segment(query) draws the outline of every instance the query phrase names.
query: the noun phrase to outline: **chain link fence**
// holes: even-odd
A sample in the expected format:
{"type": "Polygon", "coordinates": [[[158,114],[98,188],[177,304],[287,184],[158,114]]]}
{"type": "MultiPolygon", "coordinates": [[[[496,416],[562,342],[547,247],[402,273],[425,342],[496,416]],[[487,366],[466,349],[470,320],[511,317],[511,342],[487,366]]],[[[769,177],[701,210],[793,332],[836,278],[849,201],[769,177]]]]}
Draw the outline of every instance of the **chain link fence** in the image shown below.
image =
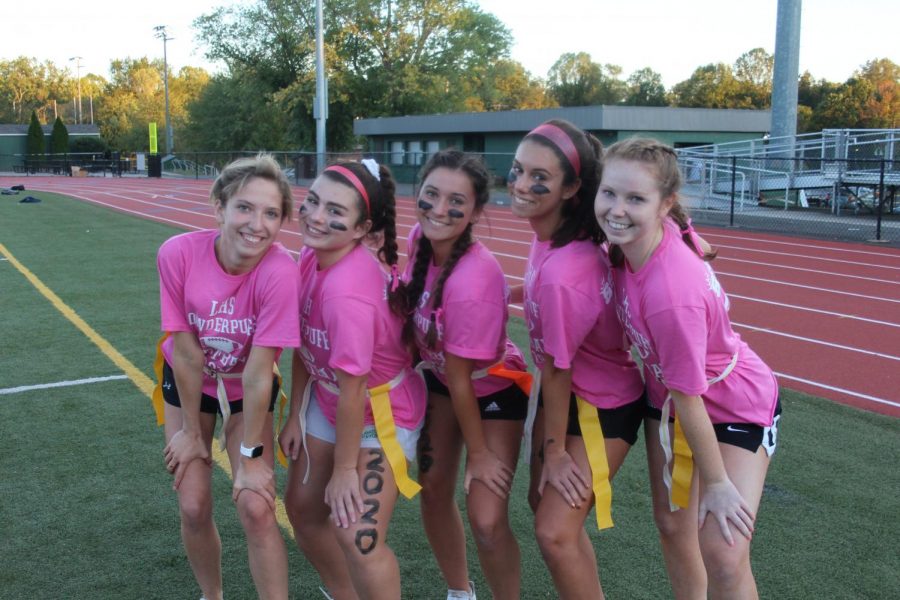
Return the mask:
{"type": "Polygon", "coordinates": [[[900,245],[900,199],[896,196],[900,181],[900,161],[866,158],[781,158],[768,156],[760,158],[731,156],[724,158],[681,157],[679,161],[684,181],[682,196],[696,222],[714,225],[849,241],[876,241],[900,245]]]}

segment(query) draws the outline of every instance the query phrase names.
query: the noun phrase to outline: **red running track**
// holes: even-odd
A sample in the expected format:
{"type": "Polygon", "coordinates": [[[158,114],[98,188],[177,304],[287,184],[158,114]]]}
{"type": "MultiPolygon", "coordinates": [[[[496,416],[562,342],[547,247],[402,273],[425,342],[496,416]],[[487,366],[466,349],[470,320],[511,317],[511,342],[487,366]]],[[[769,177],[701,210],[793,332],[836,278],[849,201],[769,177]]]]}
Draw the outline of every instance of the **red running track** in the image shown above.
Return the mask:
{"type": "MultiPolygon", "coordinates": [[[[720,251],[713,265],[732,302],[731,317],[735,328],[774,370],[783,386],[883,414],[900,416],[900,250],[859,244],[849,244],[702,227],[699,232],[720,251]]],[[[23,182],[28,189],[56,192],[125,213],[187,229],[216,227],[208,201],[209,181],[54,177],[12,178],[0,177],[0,188],[23,182]]],[[[527,222],[513,217],[506,207],[490,207],[478,228],[479,238],[497,255],[511,284],[521,283],[531,235],[527,222]]],[[[413,200],[405,196],[398,201],[398,236],[404,239],[415,221],[413,200]]],[[[279,240],[295,254],[303,244],[295,219],[282,230],[279,240]]],[[[307,190],[295,187],[295,198],[300,201],[307,190]]],[[[521,316],[521,306],[512,309],[521,316]]]]}

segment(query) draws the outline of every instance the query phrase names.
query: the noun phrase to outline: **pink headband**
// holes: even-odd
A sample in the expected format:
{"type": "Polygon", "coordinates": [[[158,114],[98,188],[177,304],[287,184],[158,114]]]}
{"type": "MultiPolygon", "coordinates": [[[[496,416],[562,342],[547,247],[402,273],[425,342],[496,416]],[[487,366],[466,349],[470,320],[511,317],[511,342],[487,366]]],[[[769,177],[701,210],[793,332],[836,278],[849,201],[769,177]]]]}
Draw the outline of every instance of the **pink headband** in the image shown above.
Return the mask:
{"type": "Polygon", "coordinates": [[[580,160],[578,152],[570,136],[558,126],[548,123],[544,123],[531,131],[528,135],[541,135],[553,143],[563,154],[567,159],[575,172],[576,177],[580,177],[580,160]]]}
{"type": "Polygon", "coordinates": [[[348,168],[338,165],[333,165],[326,168],[325,171],[329,171],[336,172],[344,176],[354,187],[362,197],[365,203],[367,211],[367,214],[371,215],[371,208],[368,194],[361,180],[348,168]]]}

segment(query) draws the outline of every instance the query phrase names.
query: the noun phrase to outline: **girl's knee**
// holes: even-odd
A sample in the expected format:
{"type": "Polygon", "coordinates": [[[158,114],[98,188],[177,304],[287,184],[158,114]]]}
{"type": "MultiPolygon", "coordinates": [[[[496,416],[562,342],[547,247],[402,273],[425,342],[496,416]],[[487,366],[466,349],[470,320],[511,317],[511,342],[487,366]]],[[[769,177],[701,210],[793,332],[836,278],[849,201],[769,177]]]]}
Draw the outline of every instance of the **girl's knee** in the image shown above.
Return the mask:
{"type": "Polygon", "coordinates": [[[654,507],[653,514],[656,526],[661,537],[667,539],[672,539],[681,538],[687,536],[696,536],[696,518],[689,515],[685,508],[677,511],[670,511],[668,506],[662,506],[660,507],[654,507]]]}
{"type": "Polygon", "coordinates": [[[211,498],[206,494],[179,494],[179,506],[182,525],[187,529],[193,531],[199,530],[212,523],[212,505],[211,498]]]}
{"type": "Polygon", "coordinates": [[[508,525],[503,519],[499,518],[495,515],[489,515],[473,514],[469,512],[469,521],[473,536],[478,546],[484,549],[490,550],[496,547],[500,539],[506,536],[509,529],[508,525]]]}
{"type": "Polygon", "coordinates": [[[575,543],[560,525],[560,521],[555,521],[551,519],[543,519],[538,516],[535,520],[535,534],[540,550],[545,557],[549,557],[562,551],[567,545],[575,543]]]}
{"type": "MultiPolygon", "coordinates": [[[[749,549],[749,544],[736,540],[735,546],[729,546],[718,530],[717,524],[715,534],[701,535],[700,549],[710,582],[716,582],[720,586],[729,587],[734,583],[742,581],[750,570],[749,549]]],[[[734,531],[733,531],[733,535],[741,535],[734,531]]]]}
{"type": "Polygon", "coordinates": [[[260,532],[267,530],[275,523],[274,513],[263,497],[256,493],[245,489],[238,497],[237,504],[238,513],[245,530],[249,534],[260,532]]]}

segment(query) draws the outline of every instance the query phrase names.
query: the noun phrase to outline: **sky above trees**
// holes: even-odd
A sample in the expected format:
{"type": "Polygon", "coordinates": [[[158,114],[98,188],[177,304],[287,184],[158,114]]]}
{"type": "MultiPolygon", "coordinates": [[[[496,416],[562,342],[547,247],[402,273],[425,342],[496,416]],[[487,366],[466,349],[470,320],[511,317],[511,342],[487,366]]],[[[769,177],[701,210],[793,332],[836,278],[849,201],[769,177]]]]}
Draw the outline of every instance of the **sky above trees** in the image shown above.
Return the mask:
{"type": "MultiPolygon", "coordinates": [[[[483,11],[494,14],[512,33],[511,59],[519,62],[535,77],[545,78],[553,63],[564,53],[588,52],[597,62],[622,66],[625,76],[647,66],[660,73],[667,88],[690,77],[697,65],[721,62],[730,63],[749,48],[759,47],[774,52],[776,0],[736,3],[715,0],[642,0],[638,2],[609,2],[602,0],[555,0],[551,2],[524,2],[520,0],[478,0],[483,11]]],[[[27,31],[35,22],[41,25],[41,36],[5,36],[0,45],[0,58],[9,60],[22,55],[50,61],[75,73],[75,63],[68,58],[81,55],[82,73],[92,72],[109,78],[110,61],[118,58],[162,57],[162,42],[153,37],[153,25],[166,24],[173,39],[167,47],[171,66],[176,70],[190,64],[213,72],[218,67],[205,59],[192,26],[193,20],[217,6],[233,3],[192,0],[155,0],[151,2],[112,3],[107,0],[47,0],[29,5],[27,10],[7,11],[3,19],[5,31],[27,31]]],[[[851,3],[835,0],[808,0],[803,4],[800,63],[800,71],[809,70],[815,77],[841,83],[866,62],[879,56],[900,62],[894,27],[900,18],[900,5],[894,0],[856,0],[851,3]]]]}

